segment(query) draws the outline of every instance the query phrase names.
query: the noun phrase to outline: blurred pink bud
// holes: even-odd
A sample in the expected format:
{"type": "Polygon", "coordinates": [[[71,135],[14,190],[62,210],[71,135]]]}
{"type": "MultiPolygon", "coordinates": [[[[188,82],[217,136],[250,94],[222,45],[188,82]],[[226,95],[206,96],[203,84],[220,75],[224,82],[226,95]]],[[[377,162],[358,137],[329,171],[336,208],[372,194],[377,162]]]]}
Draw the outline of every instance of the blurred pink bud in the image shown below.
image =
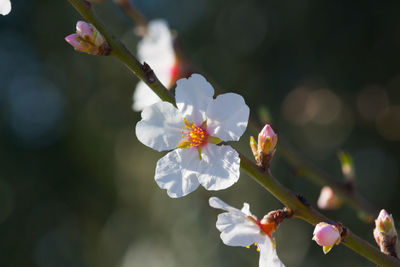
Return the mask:
{"type": "Polygon", "coordinates": [[[76,51],[83,52],[94,55],[106,55],[110,54],[111,50],[106,40],[105,39],[92,24],[87,23],[83,21],[78,21],[76,25],[76,34],[72,34],[66,37],[65,40],[74,47],[76,51]]]}
{"type": "Polygon", "coordinates": [[[328,186],[324,186],[321,190],[319,198],[317,202],[318,207],[321,209],[325,210],[336,209],[340,206],[342,201],[341,200],[335,193],[332,189],[332,188],[328,186]]]}
{"type": "Polygon", "coordinates": [[[324,254],[328,253],[335,244],[339,244],[341,240],[340,232],[336,226],[322,222],[318,224],[317,224],[314,231],[313,236],[313,240],[319,245],[323,247],[324,254]]]}
{"type": "Polygon", "coordinates": [[[274,152],[277,144],[277,140],[278,138],[277,136],[269,124],[266,124],[259,134],[258,137],[258,148],[259,152],[261,152],[265,154],[270,154],[274,152]]]}

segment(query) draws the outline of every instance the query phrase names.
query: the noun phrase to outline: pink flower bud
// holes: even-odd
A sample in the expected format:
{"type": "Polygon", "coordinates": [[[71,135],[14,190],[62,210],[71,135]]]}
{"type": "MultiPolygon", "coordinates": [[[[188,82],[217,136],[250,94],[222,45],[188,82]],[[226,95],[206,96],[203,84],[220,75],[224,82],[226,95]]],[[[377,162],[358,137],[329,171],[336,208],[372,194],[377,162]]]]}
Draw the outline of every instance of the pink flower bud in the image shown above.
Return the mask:
{"type": "Polygon", "coordinates": [[[321,190],[319,198],[317,202],[318,207],[321,209],[327,210],[334,209],[338,208],[341,204],[341,199],[339,199],[332,189],[332,188],[328,186],[324,186],[321,190]]]}
{"type": "Polygon", "coordinates": [[[258,148],[259,152],[263,152],[265,154],[270,154],[274,152],[277,144],[277,136],[269,124],[266,124],[259,134],[258,137],[258,148]]]}
{"type": "Polygon", "coordinates": [[[78,21],[76,25],[76,34],[72,34],[66,37],[65,40],[74,47],[77,51],[81,52],[85,52],[89,54],[96,55],[108,55],[111,50],[106,40],[105,39],[92,24],[87,23],[83,21],[78,21]]]}
{"type": "Polygon", "coordinates": [[[317,224],[314,231],[313,235],[313,239],[318,245],[323,246],[323,250],[325,254],[328,253],[335,244],[339,244],[341,240],[340,232],[336,226],[322,222],[318,224],[317,224]]]}
{"type": "Polygon", "coordinates": [[[90,37],[92,36],[94,29],[93,31],[93,27],[91,27],[91,25],[83,21],[78,21],[76,25],[76,33],[84,39],[86,40],[90,40],[90,37]]]}
{"type": "Polygon", "coordinates": [[[80,36],[77,34],[72,34],[65,37],[65,41],[69,43],[70,45],[74,47],[75,50],[82,52],[86,52],[90,50],[90,46],[85,42],[83,42],[80,40],[80,36]]]}
{"type": "Polygon", "coordinates": [[[387,213],[388,212],[384,209],[382,209],[379,214],[378,218],[375,221],[376,228],[379,232],[383,232],[387,234],[392,234],[390,235],[396,234],[397,236],[396,230],[394,225],[394,221],[392,215],[387,213]]]}

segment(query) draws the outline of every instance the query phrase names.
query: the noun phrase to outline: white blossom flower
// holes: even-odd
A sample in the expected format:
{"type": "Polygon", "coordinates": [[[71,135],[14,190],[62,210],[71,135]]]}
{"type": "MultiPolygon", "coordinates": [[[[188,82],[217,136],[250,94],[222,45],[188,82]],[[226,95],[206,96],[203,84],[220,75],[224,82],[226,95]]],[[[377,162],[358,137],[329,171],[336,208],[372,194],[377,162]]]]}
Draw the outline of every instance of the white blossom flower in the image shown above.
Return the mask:
{"type": "Polygon", "coordinates": [[[4,16],[5,15],[9,14],[11,10],[11,1],[9,0],[0,0],[0,14],[4,16]]]}
{"type": "MultiPolygon", "coordinates": [[[[153,70],[162,84],[168,88],[172,86],[175,82],[178,70],[178,66],[175,53],[173,46],[173,36],[165,20],[153,20],[148,23],[146,34],[142,40],[138,44],[138,57],[141,62],[146,62],[153,70]]],[[[160,101],[160,98],[141,80],[136,87],[133,97],[133,109],[136,111],[140,111],[150,105],[160,101]]]]}
{"type": "Polygon", "coordinates": [[[136,136],[144,144],[158,151],[173,150],[166,155],[157,162],[155,177],[156,182],[161,188],[166,189],[169,196],[175,198],[184,196],[195,190],[200,184],[208,190],[219,190],[227,188],[234,184],[239,179],[240,169],[240,159],[238,153],[231,147],[227,145],[215,145],[223,141],[237,141],[246,129],[249,115],[249,109],[240,95],[232,93],[222,94],[213,99],[214,90],[204,77],[198,74],[193,74],[189,79],[178,79],[175,96],[177,107],[167,102],[158,102],[144,109],[141,114],[142,120],[136,124],[136,136]]]}
{"type": "Polygon", "coordinates": [[[237,246],[248,247],[254,243],[257,247],[260,253],[259,264],[260,267],[284,267],[284,265],[277,256],[274,240],[272,238],[272,232],[274,231],[274,227],[263,220],[258,220],[257,217],[251,214],[249,204],[244,203],[243,208],[240,210],[232,207],[216,197],[210,197],[209,202],[211,207],[228,211],[218,215],[216,226],[221,233],[220,236],[224,244],[231,246],[237,246]]]}

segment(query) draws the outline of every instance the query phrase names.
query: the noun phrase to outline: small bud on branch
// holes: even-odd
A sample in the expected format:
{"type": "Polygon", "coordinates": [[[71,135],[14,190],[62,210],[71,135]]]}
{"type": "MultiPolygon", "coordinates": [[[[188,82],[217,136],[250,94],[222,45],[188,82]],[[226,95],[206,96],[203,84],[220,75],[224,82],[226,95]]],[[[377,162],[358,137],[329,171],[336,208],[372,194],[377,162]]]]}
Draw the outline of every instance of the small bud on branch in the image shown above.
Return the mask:
{"type": "Polygon", "coordinates": [[[264,168],[264,170],[268,170],[271,161],[275,152],[275,148],[277,144],[278,138],[277,136],[269,124],[266,124],[259,134],[258,137],[258,145],[253,136],[250,137],[250,146],[258,166],[264,168]]]}
{"type": "Polygon", "coordinates": [[[78,21],[76,25],[76,33],[65,37],[65,41],[66,41],[72,46],[73,46],[76,51],[83,52],[93,55],[105,56],[110,55],[111,49],[104,37],[100,33],[92,24],[87,23],[83,21],[78,21]]]}
{"type": "Polygon", "coordinates": [[[378,218],[375,221],[375,228],[373,232],[374,237],[382,252],[388,255],[392,256],[397,257],[397,247],[398,237],[393,218],[391,214],[388,214],[386,210],[382,209],[379,214],[378,218]]]}
{"type": "Polygon", "coordinates": [[[313,240],[319,245],[323,247],[323,251],[326,255],[332,248],[335,244],[338,245],[341,241],[341,231],[342,233],[341,227],[338,227],[334,225],[325,223],[326,222],[321,222],[316,225],[313,235],[313,240]]]}

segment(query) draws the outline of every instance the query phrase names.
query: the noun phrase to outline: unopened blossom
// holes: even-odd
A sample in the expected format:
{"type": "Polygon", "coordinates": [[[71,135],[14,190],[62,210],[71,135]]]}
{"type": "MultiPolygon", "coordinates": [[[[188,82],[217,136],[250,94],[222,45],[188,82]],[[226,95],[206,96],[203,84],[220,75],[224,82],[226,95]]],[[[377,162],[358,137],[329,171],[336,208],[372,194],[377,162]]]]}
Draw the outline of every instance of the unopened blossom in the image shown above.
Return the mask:
{"type": "Polygon", "coordinates": [[[277,266],[282,267],[285,265],[280,260],[276,252],[275,245],[272,235],[276,225],[267,223],[266,219],[260,220],[250,212],[249,204],[244,203],[243,208],[240,210],[232,207],[216,197],[210,197],[209,202],[210,206],[214,208],[225,210],[226,212],[219,214],[216,225],[217,229],[221,232],[220,236],[224,244],[231,246],[237,246],[248,247],[253,244],[255,244],[260,252],[259,265],[261,267],[273,267],[277,266]]]}
{"type": "Polygon", "coordinates": [[[375,221],[375,228],[373,232],[374,237],[382,252],[389,255],[396,256],[397,243],[398,239],[397,233],[392,215],[386,212],[386,210],[382,209],[379,214],[379,215],[375,221]]]}
{"type": "Polygon", "coordinates": [[[4,16],[5,15],[9,14],[11,10],[11,1],[9,0],[0,0],[0,14],[4,16]]]}
{"type": "Polygon", "coordinates": [[[240,159],[238,154],[230,145],[215,145],[223,141],[238,141],[248,125],[249,109],[240,95],[232,93],[222,94],[213,99],[214,90],[204,77],[198,74],[194,74],[187,79],[178,79],[175,93],[176,107],[169,102],[158,102],[145,108],[141,113],[142,119],[136,126],[136,136],[144,144],[158,151],[174,150],[170,152],[157,162],[155,174],[155,180],[160,187],[167,190],[169,196],[175,198],[184,196],[195,190],[200,184],[208,190],[220,190],[231,186],[239,179],[240,171],[240,159]]]}
{"type": "Polygon", "coordinates": [[[265,154],[269,154],[275,151],[275,146],[276,148],[278,138],[277,136],[270,125],[266,124],[259,134],[258,137],[258,149],[259,151],[264,153],[265,154]]]}
{"type": "Polygon", "coordinates": [[[255,140],[254,137],[250,136],[250,146],[258,165],[265,168],[268,168],[274,154],[276,145],[277,145],[278,137],[275,133],[270,125],[266,124],[260,132],[258,136],[258,144],[255,140]]]}
{"type": "Polygon", "coordinates": [[[76,33],[69,35],[65,37],[65,41],[69,43],[76,51],[83,52],[93,55],[106,55],[110,54],[111,50],[106,40],[100,33],[92,24],[82,21],[78,21],[76,25],[76,33]]]}
{"type": "Polygon", "coordinates": [[[341,241],[341,235],[338,228],[334,225],[323,222],[317,224],[314,230],[313,237],[312,239],[319,245],[323,247],[323,252],[326,254],[330,251],[335,244],[337,244],[338,245],[341,241]]]}
{"type": "Polygon", "coordinates": [[[327,210],[337,209],[341,205],[342,201],[341,200],[335,193],[332,188],[328,186],[324,186],[321,190],[319,198],[317,202],[317,204],[320,209],[327,210]]]}
{"type": "MultiPolygon", "coordinates": [[[[162,84],[169,88],[175,83],[178,73],[178,64],[173,45],[173,36],[166,21],[160,19],[151,21],[147,25],[144,37],[138,44],[138,57],[141,62],[146,62],[152,69],[162,84]]],[[[137,85],[133,97],[133,104],[132,108],[136,111],[140,111],[150,105],[160,101],[160,98],[141,80],[137,85]]]]}

